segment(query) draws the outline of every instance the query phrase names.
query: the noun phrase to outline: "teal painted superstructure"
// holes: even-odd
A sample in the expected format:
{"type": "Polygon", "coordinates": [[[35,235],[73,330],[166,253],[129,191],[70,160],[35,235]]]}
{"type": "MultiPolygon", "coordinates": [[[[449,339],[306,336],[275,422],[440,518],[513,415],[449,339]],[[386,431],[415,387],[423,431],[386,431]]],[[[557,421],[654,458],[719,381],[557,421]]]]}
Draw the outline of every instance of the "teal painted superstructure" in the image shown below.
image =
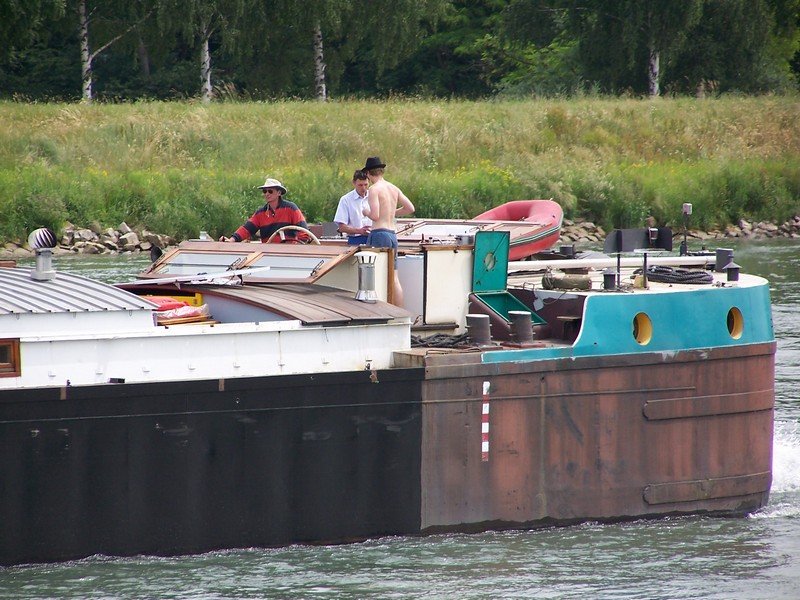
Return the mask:
{"type": "Polygon", "coordinates": [[[710,287],[689,290],[639,291],[632,293],[598,293],[588,295],[584,307],[580,332],[573,345],[498,351],[484,353],[483,361],[489,363],[539,360],[574,357],[665,352],[744,345],[774,341],[768,282],[760,278],[751,277],[754,283],[740,286],[710,287]],[[634,336],[634,320],[639,313],[646,315],[652,327],[647,343],[639,343],[634,336]],[[740,331],[731,333],[730,312],[733,308],[741,312],[740,331]]]}

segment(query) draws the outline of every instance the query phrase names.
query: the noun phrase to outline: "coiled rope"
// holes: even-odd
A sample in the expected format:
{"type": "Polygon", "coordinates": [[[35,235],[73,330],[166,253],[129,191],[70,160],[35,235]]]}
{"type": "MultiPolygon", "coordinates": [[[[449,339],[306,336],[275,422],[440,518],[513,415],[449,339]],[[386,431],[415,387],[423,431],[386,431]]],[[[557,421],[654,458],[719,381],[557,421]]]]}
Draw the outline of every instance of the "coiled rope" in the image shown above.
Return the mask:
{"type": "MultiPolygon", "coordinates": [[[[656,265],[650,265],[647,270],[647,279],[656,282],[687,284],[709,284],[713,283],[714,279],[712,274],[704,270],[656,265]]],[[[636,273],[641,273],[641,269],[637,269],[636,273]]]]}
{"type": "Polygon", "coordinates": [[[414,335],[411,336],[411,347],[420,348],[420,347],[435,348],[449,348],[468,345],[468,336],[466,333],[458,335],[451,335],[438,333],[425,338],[414,335]]]}

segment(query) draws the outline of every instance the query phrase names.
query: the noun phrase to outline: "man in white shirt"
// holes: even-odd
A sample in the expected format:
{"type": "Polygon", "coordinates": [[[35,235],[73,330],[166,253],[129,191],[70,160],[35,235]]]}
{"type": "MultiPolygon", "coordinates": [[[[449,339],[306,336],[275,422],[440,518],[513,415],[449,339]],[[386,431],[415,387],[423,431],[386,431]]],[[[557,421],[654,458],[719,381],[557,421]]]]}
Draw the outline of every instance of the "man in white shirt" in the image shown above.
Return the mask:
{"type": "Polygon", "coordinates": [[[366,244],[367,237],[371,229],[372,221],[367,217],[363,215],[363,210],[369,206],[367,197],[369,184],[366,173],[360,169],[354,173],[352,182],[354,189],[340,198],[334,219],[338,226],[338,231],[348,235],[348,244],[353,245],[366,244]]]}

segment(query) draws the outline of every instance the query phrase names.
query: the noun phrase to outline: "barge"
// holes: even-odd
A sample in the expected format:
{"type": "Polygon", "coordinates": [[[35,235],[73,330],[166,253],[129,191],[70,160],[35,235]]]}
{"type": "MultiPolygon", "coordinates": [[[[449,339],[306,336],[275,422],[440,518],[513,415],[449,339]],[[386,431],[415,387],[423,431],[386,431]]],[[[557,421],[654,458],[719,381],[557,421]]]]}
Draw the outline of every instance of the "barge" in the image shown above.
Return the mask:
{"type": "Polygon", "coordinates": [[[299,543],[342,543],[381,536],[521,528],[694,514],[744,515],[767,505],[771,480],[775,350],[768,281],[739,271],[729,254],[674,256],[651,246],[656,236],[643,229],[643,248],[611,247],[614,252],[585,258],[573,252],[540,260],[509,261],[509,233],[488,230],[446,239],[401,243],[397,265],[406,301],[402,308],[391,304],[394,258],[390,250],[329,244],[303,245],[189,241],[166,253],[134,282],[112,286],[53,268],[48,248],[39,248],[36,268],[0,268],[0,565],[57,561],[96,555],[171,555],[299,543]]]}

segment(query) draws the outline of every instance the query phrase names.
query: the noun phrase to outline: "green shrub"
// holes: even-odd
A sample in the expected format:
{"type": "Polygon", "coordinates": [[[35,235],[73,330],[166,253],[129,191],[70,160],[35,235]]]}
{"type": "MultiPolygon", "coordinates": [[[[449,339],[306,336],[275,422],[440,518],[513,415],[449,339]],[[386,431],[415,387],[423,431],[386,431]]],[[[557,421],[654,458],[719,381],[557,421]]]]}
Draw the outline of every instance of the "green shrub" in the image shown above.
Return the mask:
{"type": "Polygon", "coordinates": [[[0,101],[0,239],[21,239],[32,227],[47,225],[59,229],[65,224],[116,226],[121,222],[180,237],[195,237],[200,229],[214,235],[229,234],[264,202],[256,187],[268,176],[281,179],[310,222],[331,221],[339,197],[351,189],[351,175],[367,156],[378,155],[388,163],[386,178],[401,187],[416,205],[419,217],[468,218],[509,200],[550,197],[559,202],[568,217],[589,219],[605,226],[639,227],[647,216],[674,227],[685,201],[694,204],[693,225],[708,228],[746,219],[781,221],[800,212],[800,128],[795,97],[773,97],[708,99],[610,99],[458,101],[225,102],[206,105],[190,102],[139,102],[128,104],[27,104],[0,101]]]}

